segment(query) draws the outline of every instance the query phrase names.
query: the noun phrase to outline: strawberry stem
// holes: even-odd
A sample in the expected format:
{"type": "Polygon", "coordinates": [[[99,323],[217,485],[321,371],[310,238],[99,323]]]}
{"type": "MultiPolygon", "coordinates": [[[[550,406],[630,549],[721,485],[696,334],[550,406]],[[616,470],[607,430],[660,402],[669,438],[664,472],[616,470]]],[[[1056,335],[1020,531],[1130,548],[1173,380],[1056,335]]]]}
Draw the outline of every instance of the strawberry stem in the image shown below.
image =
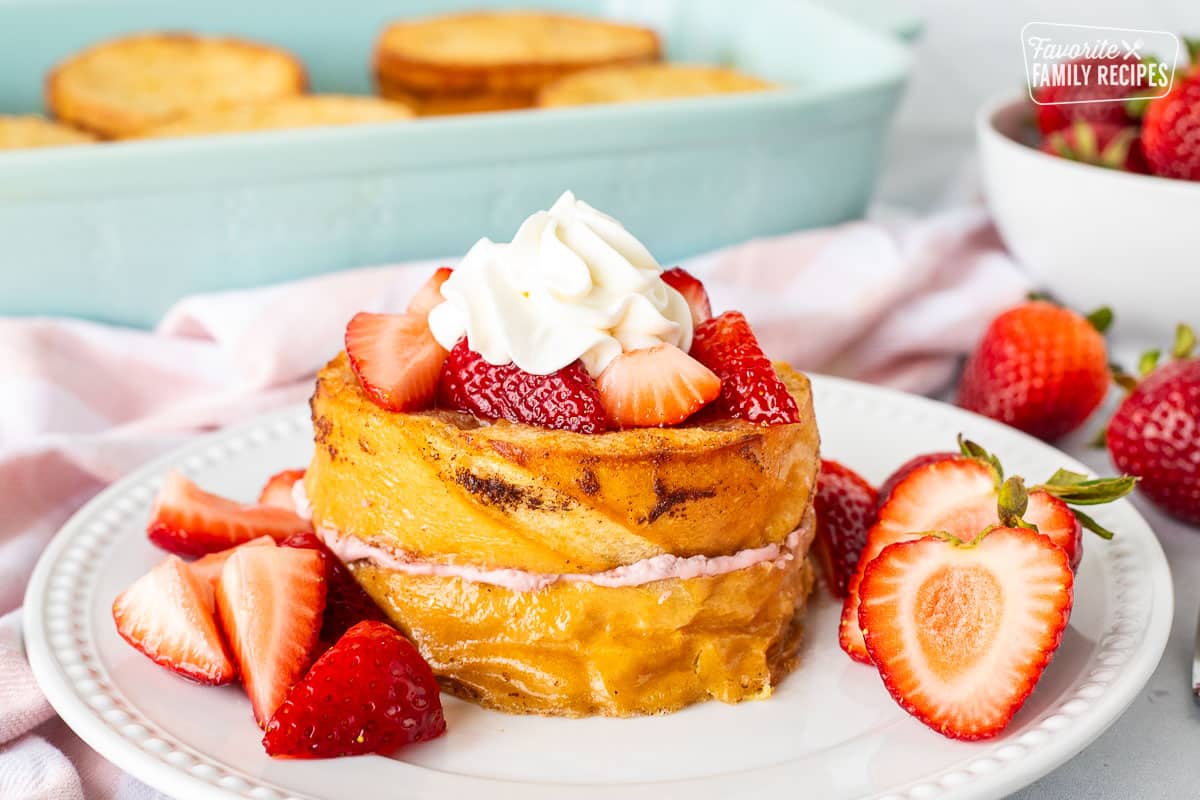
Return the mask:
{"type": "Polygon", "coordinates": [[[1022,520],[1028,506],[1028,493],[1023,480],[1020,476],[1012,476],[1002,484],[997,494],[997,507],[1000,524],[1005,527],[1031,527],[1022,520]]]}
{"type": "Polygon", "coordinates": [[[1137,387],[1138,379],[1134,376],[1125,371],[1121,365],[1112,362],[1109,366],[1111,376],[1115,384],[1128,393],[1133,391],[1137,387]]]}

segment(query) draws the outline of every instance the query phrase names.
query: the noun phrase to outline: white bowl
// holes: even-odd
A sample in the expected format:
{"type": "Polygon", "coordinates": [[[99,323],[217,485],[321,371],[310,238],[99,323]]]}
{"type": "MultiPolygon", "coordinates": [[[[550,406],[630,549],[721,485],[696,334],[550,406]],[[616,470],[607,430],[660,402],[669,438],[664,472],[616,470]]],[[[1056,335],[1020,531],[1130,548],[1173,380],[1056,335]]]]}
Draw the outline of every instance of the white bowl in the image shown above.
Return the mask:
{"type": "Polygon", "coordinates": [[[1086,313],[1102,305],[1111,305],[1116,312],[1117,334],[1124,339],[1168,344],[1176,322],[1200,323],[1200,183],[1133,174],[1087,165],[1043,153],[1030,143],[1035,137],[1028,100],[1005,98],[987,103],[977,115],[976,123],[985,192],[995,223],[1006,245],[1037,281],[1063,302],[1086,313]]]}

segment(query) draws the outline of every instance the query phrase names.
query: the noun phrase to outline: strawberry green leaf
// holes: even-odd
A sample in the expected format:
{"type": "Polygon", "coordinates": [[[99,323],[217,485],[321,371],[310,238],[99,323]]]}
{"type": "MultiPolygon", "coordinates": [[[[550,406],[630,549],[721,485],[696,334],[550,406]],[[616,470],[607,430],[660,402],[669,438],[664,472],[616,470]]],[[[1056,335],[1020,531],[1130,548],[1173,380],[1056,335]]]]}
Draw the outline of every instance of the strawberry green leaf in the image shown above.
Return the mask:
{"type": "Polygon", "coordinates": [[[1111,540],[1115,534],[1110,530],[1099,524],[1095,519],[1088,515],[1077,509],[1072,509],[1081,526],[1107,540],[1111,540]]]}
{"type": "Polygon", "coordinates": [[[991,466],[996,475],[997,486],[1003,481],[1004,473],[1002,465],[997,456],[991,453],[974,441],[967,439],[960,433],[957,439],[960,450],[964,456],[979,460],[991,466]]]}
{"type": "Polygon", "coordinates": [[[1175,359],[1186,359],[1191,357],[1197,345],[1197,339],[1194,330],[1188,325],[1182,323],[1177,326],[1174,342],[1172,349],[1172,354],[1175,359]]]}
{"type": "Polygon", "coordinates": [[[1157,349],[1153,349],[1143,353],[1139,360],[1138,367],[1139,374],[1144,377],[1150,374],[1157,366],[1161,356],[1161,351],[1157,349]]]}
{"type": "Polygon", "coordinates": [[[1100,333],[1106,333],[1113,321],[1114,317],[1114,312],[1109,306],[1103,306],[1091,312],[1085,317],[1091,325],[1100,333]]]}
{"type": "MultiPolygon", "coordinates": [[[[1056,497],[1071,505],[1098,505],[1110,503],[1130,493],[1137,482],[1137,478],[1130,476],[1120,476],[1118,477],[1089,479],[1072,483],[1062,483],[1056,484],[1051,482],[1035,487],[1056,497]]],[[[1060,470],[1056,477],[1065,471],[1060,470]]]]}
{"type": "Polygon", "coordinates": [[[1053,486],[1075,486],[1089,481],[1089,476],[1085,474],[1075,472],[1060,468],[1046,481],[1046,485],[1053,486]]]}

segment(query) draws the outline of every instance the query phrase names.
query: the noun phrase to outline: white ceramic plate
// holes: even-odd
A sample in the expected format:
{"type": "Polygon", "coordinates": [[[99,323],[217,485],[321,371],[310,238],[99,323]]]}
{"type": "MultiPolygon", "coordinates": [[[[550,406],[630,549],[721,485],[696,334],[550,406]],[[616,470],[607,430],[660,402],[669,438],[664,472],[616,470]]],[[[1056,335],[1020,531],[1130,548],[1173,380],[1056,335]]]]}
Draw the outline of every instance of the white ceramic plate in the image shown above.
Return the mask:
{"type": "MultiPolygon", "coordinates": [[[[29,656],[40,683],[58,712],[83,739],[116,764],[169,795],[184,798],[386,798],[419,797],[537,800],[544,798],[783,797],[996,798],[1030,783],[1081,750],[1115,720],[1143,687],[1163,652],[1173,611],[1167,562],[1151,530],[1126,501],[1098,510],[1095,515],[1119,534],[1111,544],[1089,536],[1076,587],[1075,610],[1059,651],[1031,698],[1004,735],[990,742],[970,744],[946,740],[909,717],[890,699],[873,668],[850,662],[835,643],[838,608],[819,588],[799,666],[770,700],[731,706],[711,702],[660,718],[567,720],[503,715],[447,697],[448,735],[396,756],[319,761],[272,761],[264,755],[248,704],[238,687],[204,688],[178,679],[126,646],[115,633],[109,611],[113,596],[163,557],[143,534],[152,498],[166,469],[176,467],[214,491],[249,500],[272,471],[305,464],[311,448],[307,409],[297,407],[206,438],[129,476],[99,496],[70,521],[46,551],[29,586],[24,613],[29,656]]],[[[814,388],[824,452],[879,480],[913,453],[949,447],[960,430],[1002,455],[1008,469],[1040,481],[1060,466],[1084,469],[1051,447],[982,418],[921,398],[832,379],[816,378],[814,388]]]]}

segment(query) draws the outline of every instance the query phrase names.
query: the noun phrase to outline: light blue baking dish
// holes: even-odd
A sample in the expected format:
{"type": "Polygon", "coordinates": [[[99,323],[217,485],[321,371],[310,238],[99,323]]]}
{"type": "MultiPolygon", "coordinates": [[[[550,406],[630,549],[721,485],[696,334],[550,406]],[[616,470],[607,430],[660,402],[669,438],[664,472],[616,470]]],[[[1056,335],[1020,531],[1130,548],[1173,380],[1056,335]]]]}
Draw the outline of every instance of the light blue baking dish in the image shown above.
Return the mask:
{"type": "MultiPolygon", "coordinates": [[[[909,67],[909,53],[892,38],[800,0],[554,0],[524,3],[643,22],[661,31],[671,59],[727,62],[786,85],[782,91],[661,103],[474,115],[388,124],[0,153],[0,313],[66,314],[136,325],[151,325],[171,303],[187,293],[257,285],[353,266],[462,253],[481,235],[507,239],[530,211],[547,207],[565,188],[623,220],[664,261],[754,237],[844,221],[861,215],[872,192],[889,123],[909,67]]],[[[0,112],[38,110],[43,75],[58,59],[91,42],[131,30],[172,28],[236,34],[278,43],[304,58],[317,91],[369,92],[368,62],[374,36],[385,22],[401,15],[506,4],[487,0],[366,0],[335,4],[320,0],[269,3],[232,0],[0,0],[0,112]]]]}

